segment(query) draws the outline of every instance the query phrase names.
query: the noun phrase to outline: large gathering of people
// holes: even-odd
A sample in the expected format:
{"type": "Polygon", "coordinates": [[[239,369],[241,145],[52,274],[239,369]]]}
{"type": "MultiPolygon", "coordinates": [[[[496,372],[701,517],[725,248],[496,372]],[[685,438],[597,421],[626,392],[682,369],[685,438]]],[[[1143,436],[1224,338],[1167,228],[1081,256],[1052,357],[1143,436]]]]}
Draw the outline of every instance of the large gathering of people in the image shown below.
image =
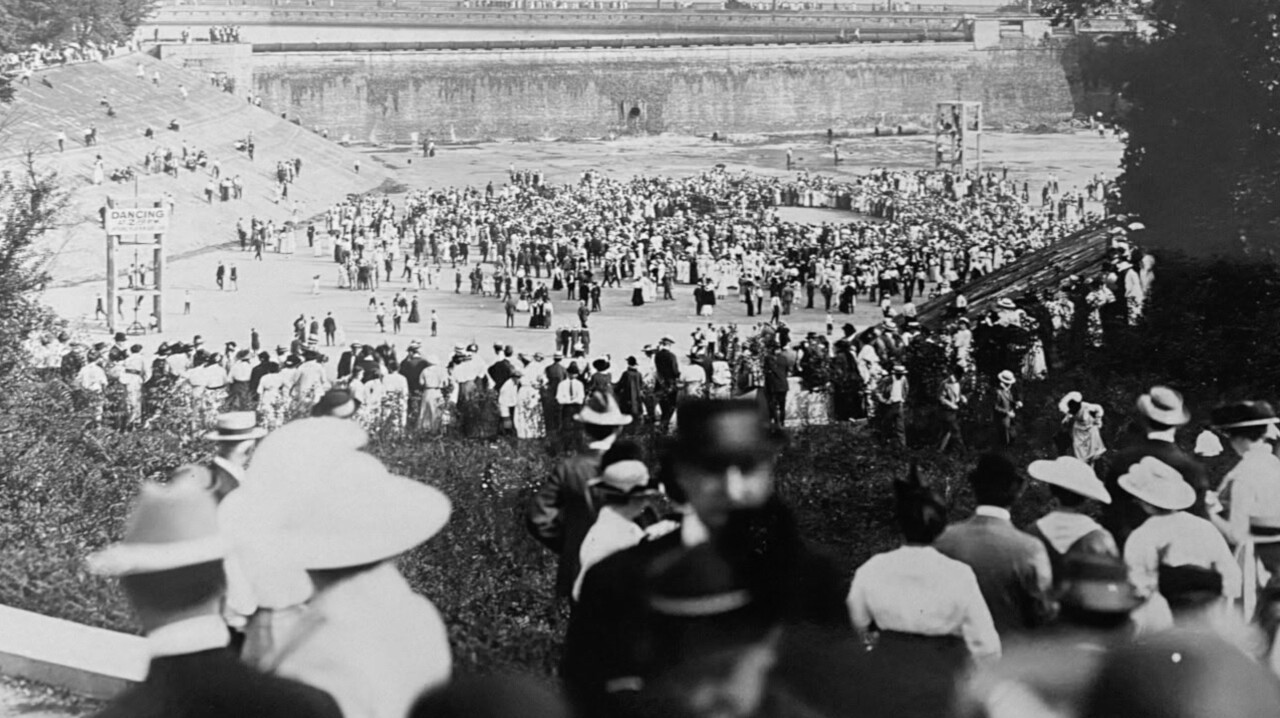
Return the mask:
{"type": "Polygon", "coordinates": [[[1230,446],[1241,460],[1213,490],[1200,460],[1171,441],[1191,415],[1178,392],[1158,385],[1136,399],[1132,412],[1143,433],[1104,458],[1104,473],[1070,452],[1018,467],[1004,453],[983,454],[967,477],[978,506],[971,517],[954,521],[938,491],[912,466],[893,482],[893,516],[903,541],[843,575],[826,549],[809,541],[773,482],[786,439],[754,399],[687,398],[680,403],[674,437],[652,458],[626,432],[637,421],[609,390],[591,390],[570,417],[581,443],[557,462],[527,504],[529,534],[558,557],[554,599],[569,608],[558,694],[518,679],[453,676],[446,617],[409,588],[393,559],[440,532],[452,511],[447,497],[422,482],[396,476],[364,449],[369,439],[347,391],[326,392],[307,416],[268,430],[251,411],[218,414],[205,438],[217,447],[212,464],[180,466],[165,483],[144,485],[121,541],[90,557],[91,571],[119,578],[154,651],[147,681],[114,700],[101,715],[527,716],[917,716],[1265,716],[1280,708],[1280,651],[1276,651],[1274,521],[1280,514],[1280,464],[1273,445],[1280,419],[1266,401],[1233,401],[1217,407],[1198,448],[1230,446]],[[1052,494],[1050,509],[1023,530],[1010,521],[1029,478],[1052,494]]]}
{"type": "MultiPolygon", "coordinates": [[[[1020,442],[1023,384],[1079,360],[1140,320],[1153,282],[1153,260],[1135,247],[1142,225],[1083,211],[1100,190],[1033,193],[998,170],[981,173],[878,171],[844,182],[801,174],[785,181],[717,170],[688,178],[613,180],[588,172],[574,185],[550,186],[539,171],[512,169],[506,186],[413,191],[402,203],[367,195],[334,206],[304,230],[312,253],[337,265],[339,289],[369,292],[369,312],[383,329],[390,294],[394,334],[428,314],[418,290],[468,292],[555,331],[557,350],[469,344],[339,342],[337,320],[300,315],[274,350],[254,328],[243,343],[169,340],[150,350],[121,332],[110,345],[39,334],[29,344],[35,367],[51,381],[68,381],[93,422],[128,429],[180,414],[215,447],[210,464],[185,466],[140,492],[122,540],[91,558],[92,571],[119,578],[154,651],[148,680],[110,703],[102,715],[540,716],[738,718],[784,716],[1266,716],[1280,709],[1276,533],[1280,526],[1280,418],[1266,401],[1224,402],[1189,453],[1174,440],[1192,416],[1181,393],[1156,385],[1131,405],[1136,432],[1111,448],[1103,442],[1104,408],[1077,391],[1061,397],[1054,455],[1017,466],[1003,450],[1020,442]],[[446,526],[450,500],[423,482],[397,476],[365,449],[373,436],[445,434],[466,438],[546,441],[558,458],[524,509],[529,536],[557,557],[554,601],[569,612],[557,694],[518,679],[453,676],[447,616],[411,590],[395,561],[446,526]],[[912,464],[893,484],[892,512],[902,540],[848,573],[808,537],[774,483],[791,425],[867,421],[883,445],[965,450],[975,420],[988,424],[993,441],[966,477],[978,508],[962,519],[912,464]],[[1022,288],[976,313],[958,291],[965,283],[1098,221],[1108,228],[1107,260],[1058,286],[1022,288]],[[603,308],[600,288],[630,286],[636,307],[692,294],[698,321],[687,339],[659,334],[624,357],[591,350],[590,316],[603,308]],[[812,225],[781,219],[786,205],[853,209],[850,222],[812,225]],[[1011,519],[1032,482],[1053,497],[1047,511],[1023,527],[1011,519]],[[825,312],[827,330],[795,334],[787,319],[799,311],[825,312]],[[1228,447],[1241,459],[1225,476],[1211,476],[1202,461],[1228,447]],[[578,310],[557,328],[546,310],[562,291],[578,310]],[[912,411],[933,406],[937,432],[908,432],[912,411]],[[915,302],[942,296],[946,315],[922,324],[915,302]],[[878,322],[859,329],[851,316],[860,301],[877,306],[878,322]]],[[[304,223],[278,228],[256,220],[238,227],[242,250],[261,252],[270,235],[291,253],[304,223]]]]}

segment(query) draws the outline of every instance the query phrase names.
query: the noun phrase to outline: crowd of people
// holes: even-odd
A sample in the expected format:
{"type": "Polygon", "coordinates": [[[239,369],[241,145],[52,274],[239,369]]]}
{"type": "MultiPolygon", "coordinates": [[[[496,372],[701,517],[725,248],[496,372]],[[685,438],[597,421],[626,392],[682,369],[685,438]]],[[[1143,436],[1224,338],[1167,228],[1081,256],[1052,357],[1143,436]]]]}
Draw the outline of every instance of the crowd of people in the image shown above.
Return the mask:
{"type": "Polygon", "coordinates": [[[967,477],[978,505],[972,517],[951,521],[946,503],[913,466],[894,482],[893,515],[903,541],[846,574],[803,531],[773,482],[785,439],[754,400],[691,398],[680,403],[676,434],[653,458],[625,434],[639,416],[625,412],[613,393],[592,386],[571,417],[580,448],[559,460],[529,501],[525,518],[530,535],[559,557],[555,593],[569,609],[559,696],[519,679],[454,677],[445,616],[410,590],[394,559],[440,532],[451,512],[448,498],[426,484],[394,475],[363,449],[369,439],[348,391],[330,390],[316,397],[309,416],[268,430],[251,411],[219,414],[205,437],[217,447],[211,464],[179,467],[165,483],[144,485],[121,540],[90,557],[91,571],[118,578],[155,650],[146,682],[114,700],[101,715],[549,716],[728,717],[816,716],[1261,717],[1280,708],[1280,653],[1274,648],[1280,601],[1275,535],[1280,508],[1280,461],[1274,452],[1280,418],[1265,401],[1238,401],[1217,406],[1192,455],[1176,445],[1173,433],[1191,417],[1179,393],[1155,386],[1133,404],[1140,432],[1094,467],[1070,453],[1017,466],[1000,453],[983,454],[967,477]],[[1010,521],[1029,478],[1052,494],[1052,505],[1023,530],[1010,521]],[[1225,446],[1241,458],[1214,489],[1202,462],[1225,446]]]}
{"type": "MultiPolygon", "coordinates": [[[[1280,577],[1279,416],[1261,400],[1222,404],[1190,453],[1174,441],[1191,414],[1176,390],[1155,386],[1133,403],[1134,433],[1109,449],[1102,440],[1103,408],[1076,391],[1061,398],[1056,455],[1017,466],[1002,452],[983,454],[967,477],[978,505],[972,518],[950,520],[946,503],[913,466],[894,482],[893,513],[903,541],[847,574],[808,539],[773,483],[790,423],[811,420],[870,421],[886,444],[906,446],[909,414],[927,405],[937,423],[927,442],[944,450],[966,447],[964,415],[989,421],[998,448],[1018,442],[1021,384],[1089,353],[1141,318],[1153,280],[1153,260],[1133,246],[1142,225],[1113,218],[1107,260],[1089,275],[1001,298],[989,312],[973,313],[955,288],[1094,220],[1054,185],[1033,206],[1029,189],[1002,175],[878,171],[846,183],[804,175],[785,181],[713,172],[686,179],[609,180],[588,172],[577,185],[547,186],[539,172],[513,169],[508,185],[415,192],[400,206],[385,198],[351,197],[305,230],[309,247],[339,266],[339,286],[367,291],[375,322],[423,321],[413,290],[439,284],[447,264],[453,287],[531,311],[561,290],[578,302],[578,324],[558,352],[459,343],[448,356],[415,338],[405,347],[343,342],[336,318],[298,315],[289,341],[267,350],[255,328],[245,344],[167,341],[151,352],[123,335],[91,347],[43,334],[29,344],[38,370],[71,383],[95,421],[135,427],[183,404],[217,449],[211,464],[178,468],[166,483],[144,486],[121,542],[94,556],[92,569],[119,579],[155,649],[148,681],[109,705],[103,715],[548,716],[735,718],[786,716],[999,716],[1109,718],[1120,716],[1270,716],[1280,709],[1280,577]],[[363,447],[383,432],[428,436],[448,430],[467,437],[549,440],[562,456],[530,499],[524,516],[530,536],[558,557],[555,592],[569,613],[558,696],[519,680],[454,677],[445,616],[410,590],[394,559],[437,534],[450,516],[449,500],[423,483],[394,476],[363,447]],[[591,352],[586,327],[601,286],[634,285],[633,304],[674,299],[674,286],[692,287],[700,321],[686,342],[665,334],[625,358],[591,352]],[[860,220],[816,226],[781,221],[775,208],[791,204],[853,208],[860,220]],[[1051,508],[1020,529],[1011,522],[1029,478],[1052,495],[1051,508]],[[914,309],[927,290],[951,297],[949,315],[926,328],[914,309]],[[794,336],[786,318],[821,301],[827,329],[794,336]],[[881,307],[882,321],[862,329],[834,319],[863,300],[881,307]],[[709,318],[730,296],[758,323],[746,331],[709,318]],[[1221,476],[1204,464],[1229,448],[1241,460],[1221,476]],[[652,456],[634,438],[644,426],[665,437],[652,456]],[[921,357],[937,357],[942,376],[923,372],[921,357]]],[[[260,248],[278,230],[257,221],[238,225],[242,249],[260,248]]],[[[282,245],[297,241],[298,222],[279,232],[282,245]]]]}

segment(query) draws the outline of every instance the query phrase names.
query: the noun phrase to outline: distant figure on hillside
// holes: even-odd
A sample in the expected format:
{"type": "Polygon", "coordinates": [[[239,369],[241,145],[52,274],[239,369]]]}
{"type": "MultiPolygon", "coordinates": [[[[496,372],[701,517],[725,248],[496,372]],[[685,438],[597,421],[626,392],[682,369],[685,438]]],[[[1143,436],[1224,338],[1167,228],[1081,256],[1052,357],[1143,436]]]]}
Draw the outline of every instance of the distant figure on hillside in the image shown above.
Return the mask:
{"type": "Polygon", "coordinates": [[[359,158],[358,158],[354,160],[354,172],[358,174],[360,173],[360,162],[359,158]]]}
{"type": "Polygon", "coordinates": [[[56,135],[56,140],[58,145],[58,149],[60,153],[64,151],[65,145],[67,138],[66,131],[59,129],[56,135]]]}
{"type": "Polygon", "coordinates": [[[152,79],[153,85],[159,85],[160,80],[160,76],[158,70],[153,72],[152,79]]]}
{"type": "Polygon", "coordinates": [[[793,152],[789,147],[786,152],[786,168],[788,171],[792,169],[794,158],[793,152]]]}
{"type": "Polygon", "coordinates": [[[188,99],[189,95],[189,91],[185,87],[183,84],[179,84],[178,89],[180,94],[184,100],[188,99]]]}

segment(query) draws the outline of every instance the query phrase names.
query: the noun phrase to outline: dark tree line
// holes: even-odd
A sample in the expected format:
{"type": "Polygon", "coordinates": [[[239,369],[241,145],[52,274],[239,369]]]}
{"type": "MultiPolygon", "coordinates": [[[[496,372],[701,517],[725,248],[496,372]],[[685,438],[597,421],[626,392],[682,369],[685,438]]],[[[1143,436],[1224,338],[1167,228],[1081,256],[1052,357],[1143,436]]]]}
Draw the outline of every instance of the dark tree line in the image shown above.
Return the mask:
{"type": "Polygon", "coordinates": [[[1120,89],[1129,109],[1121,121],[1129,135],[1119,184],[1127,209],[1141,215],[1157,245],[1203,257],[1256,258],[1275,255],[1280,249],[1280,12],[1274,0],[1156,0],[1148,4],[1094,0],[1052,0],[1041,11],[1060,22],[1121,12],[1140,16],[1150,23],[1151,36],[1124,44],[1124,52],[1108,54],[1115,65],[1106,72],[1120,89]]]}

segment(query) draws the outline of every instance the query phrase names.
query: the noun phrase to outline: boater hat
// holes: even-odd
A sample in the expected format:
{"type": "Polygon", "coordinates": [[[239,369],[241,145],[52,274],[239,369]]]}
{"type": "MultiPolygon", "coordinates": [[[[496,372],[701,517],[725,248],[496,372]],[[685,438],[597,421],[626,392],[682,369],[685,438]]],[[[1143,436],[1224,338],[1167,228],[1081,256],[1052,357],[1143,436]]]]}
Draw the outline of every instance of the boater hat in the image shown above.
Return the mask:
{"type": "Polygon", "coordinates": [[[391,474],[377,458],[361,450],[369,441],[366,432],[355,422],[326,417],[296,420],[269,435],[257,449],[243,486],[225,498],[219,511],[223,526],[237,547],[253,552],[269,552],[286,565],[307,569],[328,569],[358,566],[389,559],[424,542],[442,529],[450,514],[450,501],[439,491],[421,482],[391,474]]]}
{"type": "Polygon", "coordinates": [[[996,306],[1001,309],[1011,310],[1016,309],[1016,306],[1012,300],[1007,297],[1003,297],[997,301],[996,306]]]}
{"type": "Polygon", "coordinates": [[[87,561],[89,571],[97,575],[118,576],[160,572],[220,560],[227,554],[227,543],[219,532],[217,500],[206,488],[213,480],[209,468],[197,465],[179,467],[167,483],[145,482],[127,520],[123,540],[90,556],[87,561]]]}
{"type": "Polygon", "coordinates": [[[1118,482],[1121,488],[1137,498],[1158,508],[1175,511],[1185,509],[1194,504],[1196,498],[1194,489],[1184,481],[1179,472],[1155,457],[1148,456],[1131,466],[1118,482]]]}
{"type": "Polygon", "coordinates": [[[232,442],[259,439],[267,435],[267,429],[257,426],[256,413],[249,411],[227,412],[218,415],[216,422],[215,429],[205,434],[205,440],[232,442]]]}
{"type": "Polygon", "coordinates": [[[621,412],[619,404],[612,394],[598,391],[592,393],[576,417],[581,423],[602,426],[624,426],[632,423],[632,417],[621,412]]]}
{"type": "Polygon", "coordinates": [[[1190,415],[1185,406],[1182,395],[1178,392],[1170,388],[1162,386],[1151,387],[1147,393],[1140,396],[1137,401],[1137,410],[1144,416],[1156,422],[1169,426],[1180,426],[1187,423],[1190,419],[1190,415]]]}
{"type": "Polygon", "coordinates": [[[999,373],[997,378],[1001,384],[1010,385],[1016,382],[1016,377],[1010,370],[1004,370],[999,373]]]}
{"type": "Polygon", "coordinates": [[[1034,460],[1028,467],[1028,473],[1032,478],[1106,504],[1111,504],[1111,496],[1103,484],[1089,465],[1074,457],[1066,456],[1051,460],[1034,460]]]}

